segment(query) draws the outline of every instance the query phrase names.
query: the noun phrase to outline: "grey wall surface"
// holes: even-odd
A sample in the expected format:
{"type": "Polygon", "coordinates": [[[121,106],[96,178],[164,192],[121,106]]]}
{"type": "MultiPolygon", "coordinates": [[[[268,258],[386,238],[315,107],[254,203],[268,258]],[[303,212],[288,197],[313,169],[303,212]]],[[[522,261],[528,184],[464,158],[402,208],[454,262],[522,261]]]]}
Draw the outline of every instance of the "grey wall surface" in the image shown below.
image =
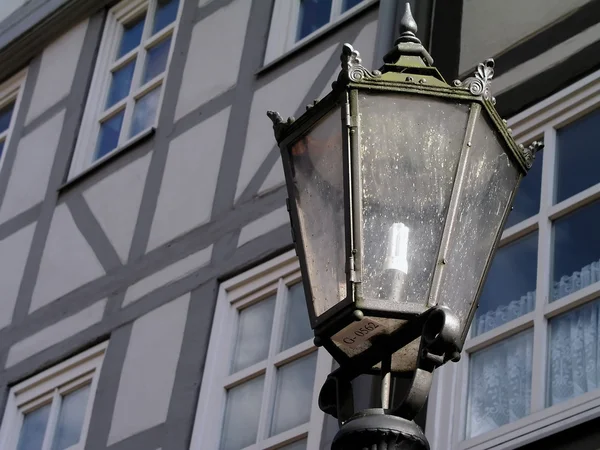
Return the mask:
{"type": "Polygon", "coordinates": [[[350,41],[361,51],[365,64],[372,67],[377,31],[377,5],[367,8],[321,38],[265,70],[262,66],[273,0],[181,0],[183,9],[156,131],[83,176],[65,184],[77,137],[104,22],[105,10],[97,10],[108,2],[33,1],[24,5],[0,9],[0,57],[16,50],[2,40],[6,20],[21,24],[34,19],[27,14],[52,6],[61,10],[74,3],[89,13],[67,11],[73,23],[18,70],[27,67],[23,98],[0,177],[0,419],[10,386],[101,341],[109,340],[93,409],[86,449],[188,449],[219,281],[291,248],[281,164],[266,109],[276,109],[285,115],[298,115],[306,105],[324,94],[338,73],[341,44],[350,41]]]}

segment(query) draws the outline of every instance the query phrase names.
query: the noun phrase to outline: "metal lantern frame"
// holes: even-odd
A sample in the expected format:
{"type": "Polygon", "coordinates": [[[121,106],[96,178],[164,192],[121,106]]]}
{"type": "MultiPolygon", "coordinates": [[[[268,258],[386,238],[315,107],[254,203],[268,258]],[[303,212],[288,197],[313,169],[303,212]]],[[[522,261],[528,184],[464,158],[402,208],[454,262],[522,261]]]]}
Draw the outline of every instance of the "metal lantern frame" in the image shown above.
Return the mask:
{"type": "MultiPolygon", "coordinates": [[[[478,303],[473,300],[466,321],[461,324],[449,309],[437,305],[434,292],[445,267],[445,252],[456,215],[451,208],[459,199],[454,185],[450,197],[450,204],[439,247],[428,300],[421,303],[393,302],[363,297],[361,288],[363,215],[361,198],[360,123],[359,92],[399,94],[460,101],[471,105],[462,145],[467,147],[478,117],[483,115],[496,133],[512,163],[525,175],[532,164],[535,151],[542,147],[537,142],[526,148],[515,143],[510,130],[495,109],[495,100],[489,90],[494,71],[494,61],[489,59],[479,65],[475,76],[449,85],[433,65],[433,60],[415,35],[416,25],[408,9],[402,21],[401,35],[394,47],[384,58],[385,63],[380,70],[371,71],[363,66],[358,52],[350,44],[344,44],[341,56],[341,71],[329,94],[310,105],[301,117],[284,121],[277,112],[268,111],[281,152],[289,196],[294,192],[291,154],[292,145],[335,109],[340,107],[340,123],[343,147],[344,251],[346,270],[346,297],[319,316],[315,313],[303,239],[299,229],[299,215],[295,202],[287,202],[291,220],[293,238],[299,258],[311,324],[315,334],[315,344],[324,346],[341,365],[328,379],[320,396],[321,408],[344,423],[354,412],[351,396],[350,380],[363,373],[374,372],[379,363],[384,376],[389,371],[390,355],[421,336],[417,367],[408,396],[400,406],[390,409],[391,413],[411,420],[424,404],[429,390],[432,370],[449,360],[458,360],[478,303]],[[377,344],[351,358],[333,343],[332,336],[363,317],[379,317],[406,320],[405,324],[391,334],[377,336],[377,344]]],[[[474,299],[478,299],[487,275],[492,257],[504,226],[503,222],[499,227],[474,299]]],[[[516,187],[507,206],[509,210],[514,198],[516,187]]],[[[508,215],[508,209],[504,214],[504,221],[508,215]]]]}

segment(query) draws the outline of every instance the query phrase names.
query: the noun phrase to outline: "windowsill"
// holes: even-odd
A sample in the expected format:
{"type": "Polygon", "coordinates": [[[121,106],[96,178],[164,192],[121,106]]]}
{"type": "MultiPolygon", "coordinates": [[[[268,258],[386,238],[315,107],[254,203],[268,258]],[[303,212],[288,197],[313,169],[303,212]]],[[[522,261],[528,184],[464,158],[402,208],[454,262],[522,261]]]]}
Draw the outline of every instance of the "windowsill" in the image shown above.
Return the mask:
{"type": "Polygon", "coordinates": [[[260,76],[269,71],[282,64],[293,56],[302,51],[331,33],[343,26],[349,21],[354,19],[379,2],[379,0],[370,0],[362,4],[358,5],[354,8],[321,28],[312,34],[299,41],[290,49],[262,66],[254,75],[260,76]]]}
{"type": "Polygon", "coordinates": [[[67,189],[87,178],[98,171],[103,167],[107,165],[115,159],[121,156],[154,136],[156,128],[152,127],[134,137],[122,145],[95,162],[90,166],[71,178],[61,185],[58,189],[59,192],[67,189]]]}

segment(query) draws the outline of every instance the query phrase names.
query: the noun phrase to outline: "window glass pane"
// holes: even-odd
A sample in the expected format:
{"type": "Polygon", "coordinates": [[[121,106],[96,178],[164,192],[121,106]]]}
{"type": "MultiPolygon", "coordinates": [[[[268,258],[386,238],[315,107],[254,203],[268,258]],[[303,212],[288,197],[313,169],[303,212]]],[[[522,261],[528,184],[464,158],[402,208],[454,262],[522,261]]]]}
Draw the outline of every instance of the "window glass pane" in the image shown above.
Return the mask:
{"type": "Polygon", "coordinates": [[[63,396],[59,415],[54,437],[54,441],[52,446],[52,450],[64,450],[79,442],[83,425],[90,388],[88,385],[75,391],[63,396]]]}
{"type": "Polygon", "coordinates": [[[145,20],[145,15],[144,15],[127,24],[123,28],[123,33],[118,54],[117,59],[126,54],[135,48],[140,44],[142,36],[145,20]]]}
{"type": "Polygon", "coordinates": [[[144,72],[142,84],[144,84],[165,71],[170,48],[171,42],[171,37],[169,37],[148,50],[146,61],[146,66],[144,72]]]}
{"type": "Polygon", "coordinates": [[[156,33],[175,21],[176,19],[179,4],[179,0],[158,0],[156,13],[154,20],[153,30],[152,34],[156,33]]]}
{"type": "Polygon", "coordinates": [[[1,160],[3,153],[4,149],[5,141],[0,141],[0,162],[2,159],[1,160]]]}
{"type": "Polygon", "coordinates": [[[234,354],[232,365],[232,373],[243,369],[265,359],[268,354],[273,320],[275,303],[275,296],[272,296],[240,311],[239,316],[237,333],[234,354]]]}
{"type": "Polygon", "coordinates": [[[549,368],[548,373],[549,377],[547,403],[550,406],[598,388],[600,384],[600,301],[598,300],[550,320],[549,324],[550,330],[549,368]]]}
{"type": "Polygon", "coordinates": [[[301,0],[300,7],[296,40],[298,41],[312,33],[329,22],[331,13],[332,0],[301,0]]]}
{"type": "Polygon", "coordinates": [[[557,131],[557,169],[556,192],[556,202],[559,202],[600,182],[600,173],[597,169],[600,165],[600,155],[596,143],[600,141],[600,109],[557,131]]]}
{"type": "Polygon", "coordinates": [[[0,109],[0,134],[4,132],[9,128],[15,104],[14,101],[0,109]]]}
{"type": "Polygon", "coordinates": [[[154,125],[161,91],[161,87],[158,87],[146,94],[137,101],[134,109],[130,133],[130,137],[134,136],[148,128],[154,125]]]}
{"type": "Polygon", "coordinates": [[[540,206],[542,163],[542,152],[538,152],[535,159],[532,167],[526,176],[521,181],[513,203],[513,208],[507,220],[505,227],[507,228],[520,222],[538,213],[540,206]]]}
{"type": "Polygon", "coordinates": [[[307,448],[307,442],[304,438],[304,440],[297,441],[280,448],[280,450],[306,450],[307,448]]]}
{"type": "Polygon", "coordinates": [[[529,415],[530,409],[532,361],[533,332],[530,330],[500,342],[480,351],[473,353],[470,362],[468,392],[467,427],[466,433],[468,438],[476,436],[529,415]]]}
{"type": "Polygon", "coordinates": [[[17,450],[40,450],[42,446],[51,405],[49,404],[24,415],[23,423],[21,428],[17,450]]]}
{"type": "Polygon", "coordinates": [[[600,202],[596,201],[554,222],[553,236],[554,242],[553,281],[551,292],[551,301],[556,300],[585,287],[600,280],[600,235],[597,231],[600,226],[600,202]]]}
{"type": "Polygon", "coordinates": [[[112,78],[108,96],[105,108],[107,109],[115,104],[124,98],[129,94],[136,60],[135,59],[120,69],[112,73],[112,78]]]}
{"type": "Polygon", "coordinates": [[[314,386],[314,382],[317,358],[317,352],[314,352],[308,356],[285,365],[277,370],[277,382],[270,434],[272,436],[300,425],[308,422],[310,418],[310,412],[314,386]]]}
{"type": "Polygon", "coordinates": [[[538,232],[534,232],[527,236],[500,248],[496,253],[493,260],[484,286],[481,295],[473,326],[473,336],[486,332],[523,315],[533,310],[535,304],[536,288],[537,252],[538,232]]]}
{"type": "Polygon", "coordinates": [[[246,382],[229,390],[227,396],[220,450],[240,450],[256,442],[262,396],[264,381],[264,375],[246,382]]]}
{"type": "Polygon", "coordinates": [[[124,115],[124,111],[122,111],[101,124],[99,136],[94,160],[97,160],[107,154],[118,146],[119,137],[124,115]]]}
{"type": "Polygon", "coordinates": [[[343,1],[342,12],[344,12],[352,8],[362,2],[364,0],[345,0],[343,1]]]}
{"type": "Polygon", "coordinates": [[[288,293],[288,301],[286,314],[285,318],[281,351],[285,350],[312,338],[313,334],[311,328],[306,304],[304,290],[301,282],[290,287],[288,293]]]}

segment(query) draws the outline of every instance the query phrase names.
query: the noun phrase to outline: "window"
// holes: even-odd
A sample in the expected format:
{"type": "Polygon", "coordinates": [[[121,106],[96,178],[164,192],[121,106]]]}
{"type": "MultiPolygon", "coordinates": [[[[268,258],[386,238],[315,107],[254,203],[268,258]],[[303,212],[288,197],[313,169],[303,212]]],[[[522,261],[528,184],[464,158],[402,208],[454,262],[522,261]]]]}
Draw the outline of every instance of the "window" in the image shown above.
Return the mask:
{"type": "Polygon", "coordinates": [[[0,433],[0,447],[4,450],[79,450],[84,448],[95,393],[102,361],[107,344],[103,343],[12,387],[10,391],[0,433]]]}
{"type": "Polygon", "coordinates": [[[332,358],[323,350],[318,350],[313,346],[312,337],[297,260],[293,253],[287,253],[268,263],[226,282],[221,288],[212,331],[193,434],[191,450],[251,450],[268,449],[305,450],[318,448],[324,416],[317,406],[317,397],[321,387],[332,368],[332,358]]]}
{"type": "Polygon", "coordinates": [[[473,450],[516,448],[584,420],[600,415],[600,237],[596,230],[600,229],[600,149],[596,144],[600,138],[600,97],[596,86],[600,76],[598,72],[509,120],[519,143],[543,139],[546,147],[537,157],[530,173],[521,184],[481,295],[480,302],[460,364],[441,369],[436,384],[453,387],[452,395],[438,390],[431,397],[435,408],[448,408],[441,398],[446,395],[446,402],[453,401],[454,409],[447,412],[456,420],[427,424],[437,432],[445,427],[452,443],[452,449],[473,450]]]}
{"type": "Polygon", "coordinates": [[[375,0],[276,0],[271,21],[271,27],[265,60],[266,64],[314,36],[320,30],[324,30],[328,24],[336,23],[361,10],[368,5],[372,4],[375,0]]]}
{"type": "Polygon", "coordinates": [[[20,73],[4,83],[0,84],[0,169],[2,166],[5,153],[7,149],[10,136],[13,127],[18,105],[20,98],[21,86],[25,77],[24,73],[20,73]]]}
{"type": "Polygon", "coordinates": [[[72,176],[156,126],[169,61],[171,56],[180,0],[138,0],[122,2],[109,11],[82,127],[71,172],[72,176]]]}

